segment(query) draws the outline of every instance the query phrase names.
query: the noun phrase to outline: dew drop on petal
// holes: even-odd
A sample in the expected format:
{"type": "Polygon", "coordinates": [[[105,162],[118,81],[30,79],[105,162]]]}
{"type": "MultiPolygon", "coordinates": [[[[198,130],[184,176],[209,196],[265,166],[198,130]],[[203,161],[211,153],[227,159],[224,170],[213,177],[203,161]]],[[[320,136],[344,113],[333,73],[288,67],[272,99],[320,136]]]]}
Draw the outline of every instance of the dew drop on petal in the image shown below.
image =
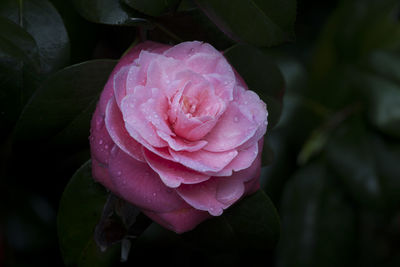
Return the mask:
{"type": "Polygon", "coordinates": [[[101,138],[99,141],[99,145],[102,145],[103,144],[103,140],[101,138]]]}
{"type": "Polygon", "coordinates": [[[237,122],[235,123],[239,122],[239,118],[235,116],[234,118],[234,122],[237,122]]]}

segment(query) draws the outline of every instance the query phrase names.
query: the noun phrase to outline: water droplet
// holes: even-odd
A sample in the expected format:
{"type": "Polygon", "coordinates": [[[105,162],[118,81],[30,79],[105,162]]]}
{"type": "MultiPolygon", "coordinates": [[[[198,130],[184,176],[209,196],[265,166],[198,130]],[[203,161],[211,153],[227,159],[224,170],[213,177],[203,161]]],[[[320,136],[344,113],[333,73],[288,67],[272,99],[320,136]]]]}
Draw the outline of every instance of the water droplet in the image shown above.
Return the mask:
{"type": "Polygon", "coordinates": [[[97,116],[96,119],[96,130],[101,130],[104,126],[104,118],[101,116],[97,116]]]}
{"type": "Polygon", "coordinates": [[[239,122],[239,118],[235,116],[234,118],[234,122],[239,122]]]}
{"type": "Polygon", "coordinates": [[[106,149],[110,148],[109,147],[107,144],[103,147],[106,149]]]}
{"type": "Polygon", "coordinates": [[[247,105],[248,103],[248,101],[245,101],[244,104],[247,105]]]}
{"type": "Polygon", "coordinates": [[[122,172],[120,171],[118,171],[117,174],[119,176],[121,176],[122,172]]]}
{"type": "Polygon", "coordinates": [[[103,144],[103,140],[101,138],[99,141],[99,145],[102,145],[103,144]]]}
{"type": "Polygon", "coordinates": [[[195,51],[194,52],[194,48],[191,48],[189,51],[189,55],[193,55],[195,51]]]}
{"type": "Polygon", "coordinates": [[[152,194],[155,198],[157,195],[157,193],[155,192],[152,194]]]}

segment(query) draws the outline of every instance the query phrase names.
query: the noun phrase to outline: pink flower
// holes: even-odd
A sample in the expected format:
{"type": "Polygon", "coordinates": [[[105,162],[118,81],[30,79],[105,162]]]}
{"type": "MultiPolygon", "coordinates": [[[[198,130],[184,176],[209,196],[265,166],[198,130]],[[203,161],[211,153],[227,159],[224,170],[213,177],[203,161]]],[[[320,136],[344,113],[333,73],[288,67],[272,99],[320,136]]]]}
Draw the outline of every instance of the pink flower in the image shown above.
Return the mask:
{"type": "Polygon", "coordinates": [[[91,123],[91,138],[92,168],[94,178],[114,193],[141,209],[146,215],[165,227],[179,233],[190,230],[209,217],[221,215],[223,211],[244,196],[258,190],[262,144],[267,125],[267,115],[266,106],[255,93],[249,90],[243,81],[232,68],[221,53],[208,44],[196,41],[182,43],[173,47],[153,42],[145,42],[136,46],[124,55],[112,73],[102,93],[91,123]]]}

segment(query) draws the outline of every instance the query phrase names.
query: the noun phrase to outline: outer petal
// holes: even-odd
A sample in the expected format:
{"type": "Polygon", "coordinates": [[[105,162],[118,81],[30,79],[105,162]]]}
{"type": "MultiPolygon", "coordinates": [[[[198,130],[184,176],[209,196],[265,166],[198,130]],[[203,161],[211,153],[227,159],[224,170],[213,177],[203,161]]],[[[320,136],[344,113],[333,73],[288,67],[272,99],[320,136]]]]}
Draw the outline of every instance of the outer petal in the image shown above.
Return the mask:
{"type": "Polygon", "coordinates": [[[92,118],[91,123],[91,128],[90,130],[91,134],[89,139],[90,143],[91,153],[92,157],[101,163],[107,165],[111,149],[114,143],[109,134],[105,126],[104,117],[105,117],[104,112],[102,113],[100,106],[97,106],[92,118]]]}
{"type": "Polygon", "coordinates": [[[144,150],[144,155],[146,160],[149,165],[160,177],[166,186],[175,188],[181,185],[181,183],[186,184],[193,184],[202,182],[207,180],[211,177],[205,174],[199,173],[185,167],[178,163],[172,162],[159,157],[148,150],[144,150]]]}
{"type": "Polygon", "coordinates": [[[199,184],[187,185],[182,185],[177,189],[177,193],[190,205],[196,209],[207,211],[214,216],[222,215],[223,210],[227,208],[237,201],[238,199],[242,197],[245,192],[245,183],[259,178],[261,161],[261,152],[258,157],[249,168],[235,173],[229,177],[213,177],[205,182],[199,184]]]}
{"type": "Polygon", "coordinates": [[[211,217],[207,212],[202,211],[194,209],[189,206],[177,210],[169,212],[163,213],[157,213],[146,211],[143,212],[153,220],[157,222],[164,227],[173,231],[179,234],[185,232],[189,231],[195,228],[199,224],[203,221],[211,217]]]}
{"type": "Polygon", "coordinates": [[[157,174],[146,164],[135,160],[115,146],[111,154],[109,168],[109,172],[115,189],[115,193],[127,201],[143,209],[156,212],[167,212],[178,209],[184,205],[184,203],[181,198],[177,195],[175,191],[165,186],[162,182],[157,174]]]}
{"type": "Polygon", "coordinates": [[[142,151],[142,145],[129,135],[125,128],[125,125],[122,116],[122,114],[118,108],[117,104],[114,98],[109,101],[106,111],[105,123],[109,134],[116,145],[122,150],[130,156],[139,161],[145,162],[142,151]]]}
{"type": "Polygon", "coordinates": [[[115,189],[108,171],[108,167],[93,158],[92,161],[92,173],[93,177],[96,181],[100,183],[105,187],[114,192],[117,189],[115,189]]]}

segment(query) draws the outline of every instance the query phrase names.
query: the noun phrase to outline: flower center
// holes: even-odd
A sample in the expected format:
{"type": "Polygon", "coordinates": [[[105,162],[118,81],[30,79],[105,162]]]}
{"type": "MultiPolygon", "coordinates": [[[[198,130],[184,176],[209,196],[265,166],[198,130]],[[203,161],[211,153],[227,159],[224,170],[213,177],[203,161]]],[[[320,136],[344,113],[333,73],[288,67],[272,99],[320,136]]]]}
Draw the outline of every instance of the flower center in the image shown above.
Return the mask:
{"type": "Polygon", "coordinates": [[[196,114],[193,114],[196,112],[197,108],[198,101],[195,99],[187,96],[183,96],[181,102],[181,106],[183,111],[188,117],[192,117],[196,114]]]}

